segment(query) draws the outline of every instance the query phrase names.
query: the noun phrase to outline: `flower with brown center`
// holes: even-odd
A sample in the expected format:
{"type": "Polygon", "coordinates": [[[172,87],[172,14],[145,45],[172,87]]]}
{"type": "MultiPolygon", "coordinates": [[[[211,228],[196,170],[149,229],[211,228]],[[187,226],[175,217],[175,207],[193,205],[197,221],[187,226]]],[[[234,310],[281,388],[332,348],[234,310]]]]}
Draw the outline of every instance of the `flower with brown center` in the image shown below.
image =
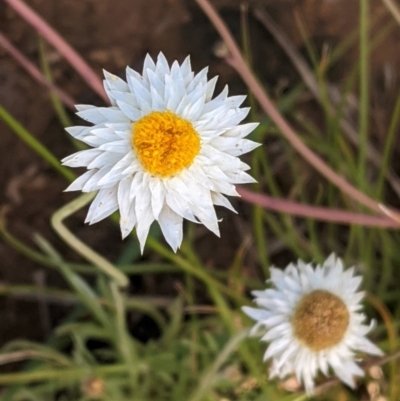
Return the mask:
{"type": "Polygon", "coordinates": [[[252,329],[253,335],[262,329],[264,334],[262,340],[270,343],[264,356],[265,360],[272,359],[271,377],[283,378],[290,373],[295,373],[298,380],[303,383],[308,393],[312,393],[317,372],[321,370],[326,376],[330,367],[337,377],[350,386],[354,388],[354,376],[363,376],[364,372],[355,362],[354,352],[359,351],[381,356],[381,350],[364,336],[372,329],[373,323],[368,326],[363,324],[365,316],[359,312],[364,292],[357,292],[362,277],[354,276],[354,267],[344,271],[342,261],[332,254],[322,265],[315,268],[310,264],[306,264],[300,261],[295,265],[291,264],[284,271],[271,267],[271,281],[274,287],[263,291],[254,291],[255,301],[260,308],[243,307],[244,312],[258,323],[252,329]]]}

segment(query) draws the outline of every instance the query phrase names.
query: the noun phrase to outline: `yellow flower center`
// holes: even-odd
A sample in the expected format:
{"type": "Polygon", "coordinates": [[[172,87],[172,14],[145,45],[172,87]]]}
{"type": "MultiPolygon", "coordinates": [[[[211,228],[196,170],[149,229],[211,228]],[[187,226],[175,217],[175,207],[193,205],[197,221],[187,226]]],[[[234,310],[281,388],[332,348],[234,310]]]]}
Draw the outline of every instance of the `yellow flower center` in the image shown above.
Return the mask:
{"type": "Polygon", "coordinates": [[[342,339],[345,333],[349,323],[349,312],[344,302],[337,296],[327,291],[321,290],[315,290],[302,298],[296,308],[292,320],[295,336],[304,344],[314,351],[319,351],[333,346],[339,343],[342,339]]]}
{"type": "Polygon", "coordinates": [[[185,168],[189,167],[199,152],[200,148],[200,138],[193,126],[191,122],[184,119],[169,111],[155,111],[143,117],[133,124],[132,137],[132,144],[141,163],[145,170],[152,174],[163,178],[172,176],[178,173],[185,168]]]}

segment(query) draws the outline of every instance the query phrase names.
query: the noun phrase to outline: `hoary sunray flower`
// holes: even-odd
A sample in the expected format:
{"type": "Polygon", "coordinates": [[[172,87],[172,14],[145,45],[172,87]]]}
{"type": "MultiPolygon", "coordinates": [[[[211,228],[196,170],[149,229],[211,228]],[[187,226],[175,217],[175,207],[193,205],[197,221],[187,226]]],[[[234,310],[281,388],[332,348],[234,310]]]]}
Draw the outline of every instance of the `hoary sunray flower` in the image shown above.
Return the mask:
{"type": "Polygon", "coordinates": [[[314,267],[299,260],[297,265],[290,264],[284,271],[271,267],[271,282],[274,288],[253,292],[256,304],[261,308],[243,307],[244,312],[257,322],[250,332],[254,334],[263,331],[262,340],[270,343],[264,355],[264,360],[272,359],[270,377],[284,378],[288,374],[295,373],[298,380],[303,383],[308,393],[312,393],[314,388],[314,380],[319,370],[328,376],[330,368],[340,380],[354,388],[354,376],[363,376],[365,372],[355,363],[355,352],[359,351],[376,355],[382,355],[382,351],[366,338],[367,333],[373,328],[373,322],[369,325],[363,324],[365,317],[360,311],[364,292],[356,292],[361,283],[361,277],[354,275],[354,268],[344,270],[342,261],[333,254],[321,265],[314,267]]]}
{"type": "Polygon", "coordinates": [[[68,186],[67,191],[99,192],[90,207],[86,220],[91,224],[98,222],[119,209],[122,236],[126,237],[135,227],[142,251],[152,222],[157,220],[168,243],[176,251],[182,241],[182,229],[183,219],[203,224],[219,237],[219,227],[214,205],[220,205],[235,211],[225,195],[238,196],[235,184],[255,182],[253,178],[245,172],[250,167],[239,160],[239,156],[254,149],[258,144],[244,138],[259,124],[252,123],[238,125],[248,114],[249,108],[239,108],[246,96],[228,97],[228,87],[212,100],[217,77],[207,81],[207,67],[195,75],[188,56],[180,66],[176,60],[170,68],[166,59],[161,52],[155,63],[148,54],[145,59],[142,75],[127,67],[125,81],[105,71],[104,87],[112,103],[112,107],[77,106],[79,116],[95,126],[77,126],[66,129],[73,137],[90,145],[91,149],[81,151],[63,159],[63,164],[72,167],[85,167],[89,170],[68,186]]]}

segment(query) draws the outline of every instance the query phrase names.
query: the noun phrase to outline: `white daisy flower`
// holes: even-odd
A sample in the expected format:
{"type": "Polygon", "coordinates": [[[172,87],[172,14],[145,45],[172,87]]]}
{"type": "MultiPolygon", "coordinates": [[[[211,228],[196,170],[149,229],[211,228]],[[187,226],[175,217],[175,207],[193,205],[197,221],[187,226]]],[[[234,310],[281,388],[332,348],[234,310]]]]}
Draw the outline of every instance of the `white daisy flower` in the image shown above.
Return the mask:
{"type": "Polygon", "coordinates": [[[120,225],[123,238],[127,236],[135,227],[142,251],[152,222],[157,220],[168,243],[175,252],[182,242],[182,224],[184,219],[203,224],[210,230],[219,236],[218,220],[213,205],[220,205],[235,211],[224,195],[238,196],[234,184],[251,183],[255,180],[245,172],[250,166],[240,161],[239,157],[260,145],[244,138],[259,125],[254,123],[238,125],[248,114],[250,108],[239,108],[246,96],[228,97],[228,87],[212,100],[217,77],[207,81],[207,67],[195,75],[192,70],[189,57],[180,65],[176,60],[170,68],[166,59],[160,52],[156,64],[148,54],[145,59],[142,76],[128,67],[126,71],[127,82],[105,71],[104,85],[113,107],[77,106],[79,116],[95,126],[77,126],[66,129],[73,137],[90,145],[91,149],[78,152],[62,160],[64,165],[72,167],[85,167],[89,170],[68,186],[67,191],[80,190],[84,192],[99,191],[90,207],[86,220],[90,224],[100,221],[119,209],[121,217],[120,225]]]}
{"type": "Polygon", "coordinates": [[[333,254],[324,263],[313,268],[312,264],[306,264],[299,260],[297,265],[290,264],[284,271],[274,268],[270,269],[273,288],[262,291],[254,291],[255,301],[260,308],[243,307],[243,311],[258,323],[251,329],[251,334],[255,334],[261,330],[265,333],[261,340],[270,343],[264,355],[264,360],[272,359],[270,378],[276,377],[283,378],[288,374],[295,373],[298,380],[303,383],[308,393],[313,392],[315,378],[319,369],[327,376],[330,368],[338,378],[351,387],[354,387],[354,376],[363,376],[365,372],[356,364],[355,350],[375,355],[382,355],[382,351],[366,338],[367,333],[374,327],[374,321],[369,325],[364,325],[365,316],[360,311],[364,292],[357,292],[362,278],[354,275],[354,268],[344,270],[342,261],[333,254]]]}

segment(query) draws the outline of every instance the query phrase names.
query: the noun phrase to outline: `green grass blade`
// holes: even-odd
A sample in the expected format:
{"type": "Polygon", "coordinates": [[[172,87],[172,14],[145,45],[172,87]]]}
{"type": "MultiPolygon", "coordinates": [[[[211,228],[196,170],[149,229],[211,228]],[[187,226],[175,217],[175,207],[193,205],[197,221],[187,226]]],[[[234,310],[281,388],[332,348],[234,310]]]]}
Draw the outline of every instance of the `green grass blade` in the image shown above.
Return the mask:
{"type": "Polygon", "coordinates": [[[61,165],[59,160],[43,145],[29,132],[10,115],[4,108],[0,106],[0,117],[19,138],[24,142],[32,149],[44,160],[57,171],[65,178],[69,181],[73,181],[76,177],[74,173],[69,170],[61,165]]]}

